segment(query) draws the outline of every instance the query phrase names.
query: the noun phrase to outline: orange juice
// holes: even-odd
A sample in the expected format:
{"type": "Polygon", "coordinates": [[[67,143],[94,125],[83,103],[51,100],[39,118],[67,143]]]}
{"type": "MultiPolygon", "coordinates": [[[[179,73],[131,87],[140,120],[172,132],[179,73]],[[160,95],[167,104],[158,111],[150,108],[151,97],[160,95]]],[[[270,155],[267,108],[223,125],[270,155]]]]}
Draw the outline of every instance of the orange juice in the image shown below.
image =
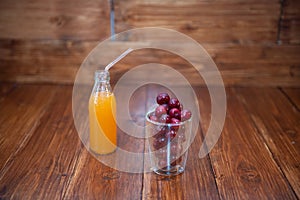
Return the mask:
{"type": "Polygon", "coordinates": [[[117,143],[117,136],[116,134],[117,130],[116,123],[114,118],[116,110],[116,104],[114,95],[111,92],[97,92],[91,95],[89,102],[89,109],[90,131],[90,149],[94,152],[98,154],[107,154],[115,151],[117,143]]]}

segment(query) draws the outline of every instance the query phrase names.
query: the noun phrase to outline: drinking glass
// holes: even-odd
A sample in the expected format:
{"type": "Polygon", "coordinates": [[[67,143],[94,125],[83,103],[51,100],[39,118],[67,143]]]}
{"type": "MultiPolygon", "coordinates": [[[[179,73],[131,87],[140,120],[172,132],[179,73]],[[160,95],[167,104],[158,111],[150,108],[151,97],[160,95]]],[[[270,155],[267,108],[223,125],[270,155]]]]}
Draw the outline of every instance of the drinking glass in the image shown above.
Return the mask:
{"type": "Polygon", "coordinates": [[[170,176],[177,175],[185,171],[186,162],[188,154],[188,148],[190,144],[191,132],[191,126],[192,118],[186,121],[180,122],[176,124],[166,123],[161,123],[150,120],[149,115],[154,111],[149,111],[146,116],[146,133],[148,138],[149,148],[151,167],[152,171],[160,175],[170,176]]]}

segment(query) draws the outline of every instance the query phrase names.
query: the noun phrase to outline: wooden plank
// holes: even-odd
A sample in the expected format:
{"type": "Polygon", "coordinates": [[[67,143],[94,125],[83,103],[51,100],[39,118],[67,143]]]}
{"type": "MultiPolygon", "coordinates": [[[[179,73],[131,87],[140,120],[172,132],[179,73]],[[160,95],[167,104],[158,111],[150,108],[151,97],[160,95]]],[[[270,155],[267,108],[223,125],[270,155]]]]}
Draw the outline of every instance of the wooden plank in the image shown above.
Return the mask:
{"type": "Polygon", "coordinates": [[[43,114],[46,110],[49,103],[54,97],[54,91],[49,89],[56,87],[50,87],[46,86],[42,87],[34,85],[21,85],[23,86],[18,86],[11,92],[2,100],[0,102],[0,111],[1,115],[0,122],[1,125],[0,130],[1,135],[0,142],[0,150],[1,154],[0,161],[0,168],[2,171],[5,166],[10,164],[9,162],[14,158],[15,154],[19,153],[24,147],[33,134],[38,125],[40,125],[40,119],[43,114]]]}
{"type": "MultiPolygon", "coordinates": [[[[78,164],[73,177],[66,191],[65,196],[66,199],[116,199],[141,199],[141,192],[143,185],[143,173],[129,173],[118,171],[101,163],[85,150],[84,151],[78,160],[78,164]]],[[[144,122],[145,110],[146,87],[141,87],[136,90],[129,103],[129,109],[133,121],[139,124],[144,122]]],[[[144,139],[133,138],[118,128],[118,148],[131,152],[140,153],[144,152],[144,139]]],[[[110,159],[116,159],[114,164],[123,163],[128,166],[133,165],[137,168],[143,170],[143,160],[133,163],[127,158],[123,158],[119,157],[120,154],[113,153],[110,157],[110,159]]],[[[120,102],[126,105],[127,102],[120,102]]],[[[117,99],[117,104],[121,100],[117,99]]]]}
{"type": "MultiPolygon", "coordinates": [[[[73,83],[77,70],[90,51],[97,45],[96,41],[85,42],[59,41],[13,41],[1,40],[0,51],[2,56],[0,59],[0,80],[7,81],[30,82],[72,83],[73,83]]],[[[274,45],[245,45],[223,44],[204,44],[204,47],[208,52],[216,63],[223,77],[225,84],[229,85],[282,86],[298,86],[300,73],[300,60],[298,54],[300,47],[285,45],[280,46],[274,45]]],[[[177,56],[167,52],[159,50],[144,49],[131,53],[112,69],[114,74],[113,80],[116,81],[128,70],[138,65],[148,63],[155,62],[171,66],[185,75],[192,84],[203,84],[201,78],[187,61],[177,56]]],[[[111,45],[116,49],[138,45],[140,43],[122,42],[116,42],[111,45]]],[[[93,63],[92,69],[99,65],[105,65],[109,63],[93,63]]],[[[109,53],[104,55],[113,57],[109,53]]],[[[190,51],[192,57],[194,51],[190,51]]],[[[167,46],[173,43],[166,43],[167,46]]]]}
{"type": "Polygon", "coordinates": [[[280,35],[280,39],[282,43],[287,44],[300,44],[300,2],[296,0],[286,0],[284,1],[283,2],[283,8],[282,6],[283,12],[281,18],[280,35]]]}
{"type": "MultiPolygon", "coordinates": [[[[200,144],[202,144],[202,136],[199,129],[196,137],[188,152],[188,158],[185,171],[183,174],[171,178],[159,176],[153,173],[148,173],[144,174],[143,185],[143,195],[142,199],[219,199],[218,193],[214,179],[214,177],[208,156],[202,159],[199,159],[198,154],[199,154],[200,144]]],[[[148,106],[146,107],[151,107],[155,102],[153,101],[158,93],[162,91],[167,91],[170,95],[172,92],[165,88],[161,86],[157,85],[149,85],[147,95],[148,96],[147,101],[148,106]]],[[[202,90],[201,90],[199,95],[209,95],[202,90]]]]}
{"type": "Polygon", "coordinates": [[[296,109],[300,110],[300,92],[299,88],[283,88],[282,90],[289,100],[296,108],[296,109]]]}
{"type": "Polygon", "coordinates": [[[20,0],[14,1],[5,0],[0,2],[0,38],[19,39],[74,39],[78,40],[81,39],[88,40],[92,39],[97,40],[105,38],[109,36],[109,1],[86,1],[82,0],[70,1],[53,0],[43,1],[20,0]]]}
{"type": "Polygon", "coordinates": [[[174,29],[188,35],[201,43],[205,42],[220,43],[224,42],[247,43],[255,43],[259,42],[264,43],[275,43],[277,39],[278,18],[280,14],[280,2],[276,1],[268,2],[254,1],[256,2],[226,1],[174,1],[170,2],[161,1],[121,0],[115,1],[116,27],[117,33],[131,28],[142,27],[161,27],[174,29]]]}
{"type": "Polygon", "coordinates": [[[77,167],[74,176],[71,181],[65,196],[66,199],[107,199],[140,199],[141,192],[142,176],[139,174],[134,174],[122,172],[117,171],[111,168],[104,165],[97,160],[93,157],[85,150],[84,150],[79,159],[77,167]]]}
{"type": "MultiPolygon", "coordinates": [[[[221,136],[219,140],[210,153],[210,157],[215,175],[218,189],[221,199],[297,199],[277,164],[274,160],[270,151],[251,120],[252,110],[247,110],[237,96],[239,93],[235,90],[229,88],[227,91],[227,114],[225,124],[221,136]]],[[[207,96],[202,96],[199,102],[202,109],[202,115],[207,115],[207,110],[210,104],[207,96]]],[[[252,101],[253,104],[257,104],[258,99],[262,101],[262,97],[252,92],[254,90],[243,89],[243,91],[253,98],[249,99],[245,99],[245,101],[252,101]]],[[[208,116],[202,119],[203,128],[205,132],[208,128],[209,121],[205,120],[210,118],[208,116]]]]}
{"type": "Polygon", "coordinates": [[[0,66],[1,75],[0,80],[30,82],[41,82],[64,83],[71,83],[73,82],[77,71],[84,59],[92,49],[96,46],[98,42],[85,42],[85,43],[73,41],[49,40],[51,41],[28,41],[22,40],[18,41],[12,40],[1,40],[0,45],[1,50],[0,51],[3,56],[1,60],[1,68],[0,66]]]}
{"type": "MultiPolygon", "coordinates": [[[[2,56],[0,59],[0,80],[5,81],[61,83],[73,83],[77,71],[84,59],[93,48],[97,45],[98,41],[63,41],[59,40],[53,41],[46,41],[2,40],[0,43],[0,52],[2,56]]],[[[283,45],[279,46],[275,45],[246,45],[224,44],[204,44],[204,47],[215,61],[223,77],[225,84],[232,85],[280,86],[298,86],[300,73],[300,60],[298,54],[300,47],[296,46],[283,45]]],[[[193,84],[203,84],[203,80],[190,65],[187,61],[177,56],[167,52],[159,50],[144,49],[132,53],[113,68],[113,81],[117,81],[124,73],[133,67],[142,64],[153,62],[165,64],[173,67],[188,77],[189,81],[193,84]]],[[[139,43],[129,42],[116,42],[111,44],[113,48],[119,49],[126,47],[138,46],[139,43]]],[[[102,55],[111,57],[110,51],[107,51],[102,55]]],[[[100,65],[105,65],[109,63],[97,63],[100,65]]],[[[166,43],[166,45],[172,45],[172,43],[166,43]]],[[[188,52],[193,56],[194,52],[188,52]]]]}
{"type": "Polygon", "coordinates": [[[0,83],[0,103],[4,100],[6,96],[10,93],[16,88],[16,84],[10,83],[0,83]]]}
{"type": "MultiPolygon", "coordinates": [[[[26,94],[33,103],[31,107],[25,106],[30,112],[26,115],[27,119],[31,118],[37,123],[32,131],[32,136],[20,145],[20,150],[14,155],[10,159],[0,173],[0,184],[1,198],[14,198],[18,199],[22,198],[29,199],[55,199],[62,198],[69,179],[73,176],[73,169],[76,164],[78,155],[81,151],[81,143],[77,136],[73,123],[71,111],[72,106],[71,101],[72,88],[64,86],[35,86],[40,89],[39,96],[33,96],[38,98],[30,98],[35,92],[31,93],[25,90],[21,94],[21,98],[27,99],[26,94]],[[46,110],[44,113],[39,113],[40,118],[37,116],[31,116],[41,103],[46,110]],[[47,100],[47,93],[56,95],[50,100],[50,105],[45,107],[47,100]]],[[[26,125],[24,118],[22,121],[23,126],[26,125]]],[[[21,124],[17,127],[22,128],[21,124]]],[[[17,138],[12,139],[17,140],[17,138]]]]}
{"type": "Polygon", "coordinates": [[[239,98],[251,113],[251,117],[255,124],[259,133],[264,140],[271,152],[274,159],[291,185],[299,199],[300,195],[300,172],[299,168],[300,158],[300,139],[299,135],[300,129],[300,113],[291,103],[282,92],[277,89],[264,88],[256,89],[250,88],[246,90],[242,89],[236,89],[239,98]]]}
{"type": "Polygon", "coordinates": [[[16,86],[16,84],[10,83],[0,83],[0,97],[7,96],[16,86]]]}

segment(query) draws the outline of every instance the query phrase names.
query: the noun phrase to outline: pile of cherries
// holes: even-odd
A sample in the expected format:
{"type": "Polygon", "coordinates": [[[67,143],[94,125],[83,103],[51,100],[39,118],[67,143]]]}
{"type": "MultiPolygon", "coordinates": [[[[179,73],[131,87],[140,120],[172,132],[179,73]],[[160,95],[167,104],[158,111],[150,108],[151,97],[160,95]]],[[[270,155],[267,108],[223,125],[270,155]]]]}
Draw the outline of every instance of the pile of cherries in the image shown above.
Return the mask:
{"type": "Polygon", "coordinates": [[[185,142],[185,126],[180,123],[190,119],[192,115],[191,111],[182,108],[184,107],[177,98],[172,98],[166,93],[161,93],[156,96],[156,101],[158,105],[153,112],[150,113],[148,117],[151,121],[163,123],[159,128],[156,133],[153,134],[151,143],[152,147],[155,151],[155,154],[158,159],[158,165],[162,168],[167,166],[166,159],[169,155],[172,161],[171,166],[174,166],[182,160],[181,155],[182,149],[182,143],[185,142]],[[169,145],[169,154],[167,151],[167,145],[169,145]]]}
{"type": "Polygon", "coordinates": [[[170,124],[168,123],[177,124],[181,122],[179,121],[185,121],[191,118],[191,111],[185,109],[184,110],[182,105],[177,98],[170,98],[170,96],[166,93],[161,93],[157,95],[156,101],[158,105],[155,110],[155,112],[151,113],[149,117],[151,121],[170,124]]]}

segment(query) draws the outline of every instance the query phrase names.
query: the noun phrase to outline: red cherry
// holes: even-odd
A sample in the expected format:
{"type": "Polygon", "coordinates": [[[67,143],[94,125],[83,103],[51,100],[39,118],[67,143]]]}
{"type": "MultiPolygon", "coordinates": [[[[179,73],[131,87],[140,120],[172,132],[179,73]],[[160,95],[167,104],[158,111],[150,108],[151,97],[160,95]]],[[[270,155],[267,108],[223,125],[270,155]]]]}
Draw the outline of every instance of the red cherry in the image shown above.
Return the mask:
{"type": "Polygon", "coordinates": [[[168,104],[162,104],[162,106],[166,109],[167,113],[169,112],[169,108],[168,104]]]}
{"type": "Polygon", "coordinates": [[[163,147],[167,144],[167,138],[163,137],[157,137],[159,138],[155,138],[153,142],[153,147],[157,150],[163,147]]]}
{"type": "Polygon", "coordinates": [[[164,104],[168,104],[170,99],[169,95],[166,93],[162,93],[158,94],[158,95],[156,99],[157,103],[160,105],[164,104]]]}
{"type": "Polygon", "coordinates": [[[162,105],[158,106],[155,110],[155,114],[157,118],[158,116],[158,118],[162,116],[162,115],[167,113],[166,108],[165,110],[164,106],[160,106],[162,105]]]}
{"type": "Polygon", "coordinates": [[[171,139],[175,138],[176,134],[175,130],[172,130],[172,129],[166,133],[166,138],[170,138],[171,139]]]}
{"type": "Polygon", "coordinates": [[[160,117],[159,122],[162,123],[171,123],[171,117],[169,115],[165,114],[164,114],[160,117]]]}
{"type": "Polygon", "coordinates": [[[157,139],[162,137],[166,137],[165,136],[166,131],[165,130],[161,130],[159,131],[151,137],[153,137],[153,138],[157,139]]]}
{"type": "MultiPolygon", "coordinates": [[[[171,124],[179,124],[180,122],[181,121],[175,118],[171,118],[171,124]]],[[[179,125],[177,126],[172,126],[172,129],[176,131],[179,129],[179,125]]]]}
{"type": "Polygon", "coordinates": [[[154,115],[152,115],[151,117],[150,115],[150,120],[156,122],[158,122],[158,118],[154,115]]]}
{"type": "Polygon", "coordinates": [[[181,120],[184,121],[189,120],[191,118],[192,114],[190,110],[185,109],[181,111],[181,120]]]}
{"type": "Polygon", "coordinates": [[[171,98],[169,101],[169,105],[168,103],[170,110],[172,108],[176,108],[180,109],[180,103],[178,99],[176,98],[171,98]]]}
{"type": "Polygon", "coordinates": [[[155,116],[155,111],[150,113],[149,114],[149,119],[151,116],[155,116]]]}
{"type": "Polygon", "coordinates": [[[179,120],[181,119],[181,113],[179,109],[177,108],[172,108],[169,112],[169,114],[171,118],[175,118],[179,120]]]}

